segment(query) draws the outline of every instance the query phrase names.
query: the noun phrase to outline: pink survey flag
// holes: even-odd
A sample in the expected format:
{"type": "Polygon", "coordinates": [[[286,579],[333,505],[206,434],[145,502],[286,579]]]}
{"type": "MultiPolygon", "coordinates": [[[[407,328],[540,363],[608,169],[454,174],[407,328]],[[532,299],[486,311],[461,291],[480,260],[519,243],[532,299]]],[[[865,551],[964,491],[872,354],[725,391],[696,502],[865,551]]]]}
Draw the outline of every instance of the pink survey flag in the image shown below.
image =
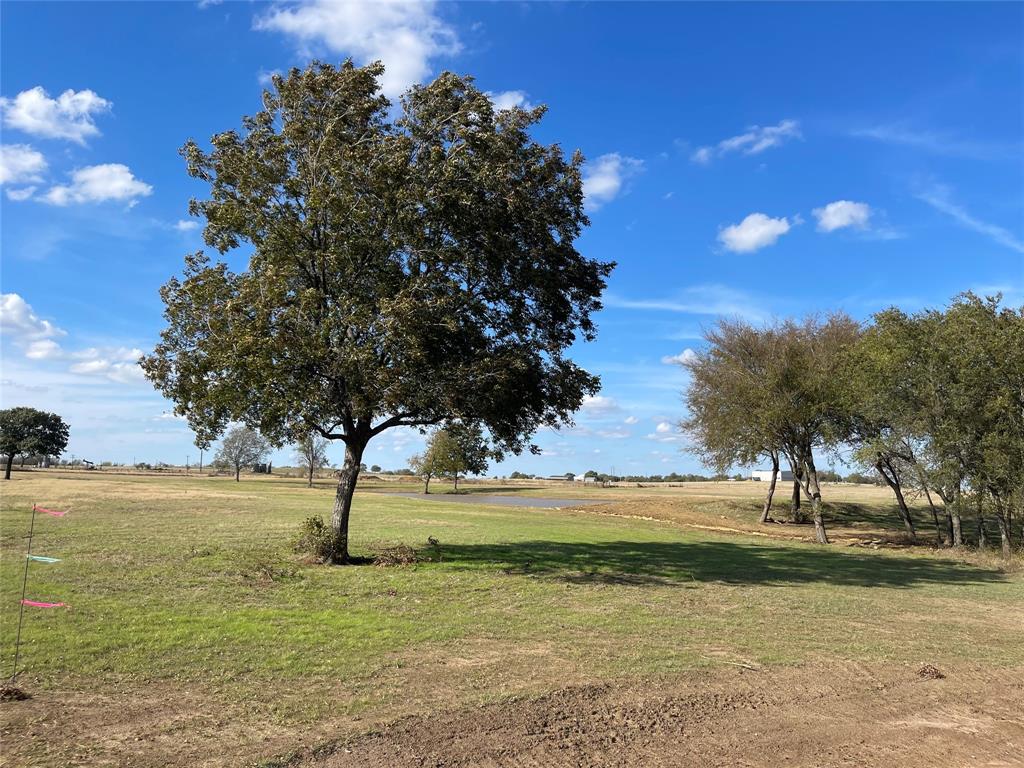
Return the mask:
{"type": "Polygon", "coordinates": [[[35,505],[33,505],[35,511],[51,515],[57,517],[63,517],[68,513],[65,511],[54,510],[35,505]]]}
{"type": "Polygon", "coordinates": [[[21,603],[27,606],[43,608],[53,608],[68,607],[65,603],[61,602],[54,603],[35,601],[34,600],[22,599],[21,603]]]}

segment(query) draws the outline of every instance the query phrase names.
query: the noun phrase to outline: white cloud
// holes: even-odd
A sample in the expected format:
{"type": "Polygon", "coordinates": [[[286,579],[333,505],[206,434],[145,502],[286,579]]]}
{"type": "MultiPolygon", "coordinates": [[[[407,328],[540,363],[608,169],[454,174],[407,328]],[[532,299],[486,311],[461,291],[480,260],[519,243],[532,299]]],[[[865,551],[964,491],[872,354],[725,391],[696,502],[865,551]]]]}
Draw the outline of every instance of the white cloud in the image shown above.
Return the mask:
{"type": "Polygon", "coordinates": [[[797,120],[784,120],[773,126],[751,126],[745,133],[722,140],[714,146],[703,146],[692,152],[690,158],[694,163],[708,165],[714,157],[739,152],[746,155],[756,155],[768,149],[780,146],[788,140],[803,138],[797,120]]]}
{"type": "Polygon", "coordinates": [[[100,359],[109,359],[115,361],[135,362],[144,355],[142,349],[125,347],[108,347],[100,348],[92,347],[77,351],[70,355],[76,359],[94,361],[100,359]]]}
{"type": "MultiPolygon", "coordinates": [[[[654,311],[713,316],[736,316],[745,318],[753,322],[762,322],[771,314],[765,309],[761,308],[759,299],[749,293],[719,284],[698,284],[681,289],[674,298],[625,299],[612,294],[606,294],[602,300],[605,307],[637,310],[654,311]]],[[[703,332],[695,331],[679,337],[686,339],[694,339],[703,337],[703,332]]]]}
{"type": "Polygon", "coordinates": [[[496,110],[504,110],[516,107],[526,110],[532,110],[535,106],[529,102],[527,98],[527,94],[521,90],[512,90],[495,93],[489,92],[486,94],[491,100],[496,110]]]}
{"type": "Polygon", "coordinates": [[[199,225],[197,221],[191,220],[179,220],[174,226],[175,229],[181,232],[185,232],[197,229],[199,225]]]}
{"type": "Polygon", "coordinates": [[[646,437],[647,439],[662,443],[673,443],[681,441],[682,437],[681,435],[673,433],[672,427],[665,422],[659,424],[654,433],[649,433],[646,437]],[[664,427],[669,427],[666,429],[661,429],[664,427]]]}
{"type": "Polygon", "coordinates": [[[817,227],[819,231],[828,232],[848,227],[863,229],[868,227],[872,211],[869,205],[865,203],[842,200],[832,202],[821,208],[815,208],[812,212],[818,222],[817,227]]]}
{"type": "Polygon", "coordinates": [[[599,395],[594,396],[585,396],[580,409],[591,414],[606,414],[616,411],[619,407],[617,402],[612,398],[599,395]]]}
{"type": "Polygon", "coordinates": [[[13,201],[23,201],[29,199],[36,191],[36,186],[29,186],[29,187],[14,189],[9,188],[5,190],[5,193],[8,198],[13,201]]]}
{"type": "Polygon", "coordinates": [[[623,156],[617,153],[609,153],[601,156],[586,165],[583,176],[583,187],[586,207],[591,210],[596,210],[606,203],[616,198],[629,178],[642,171],[644,162],[634,158],[623,156]]]}
{"type": "Polygon", "coordinates": [[[64,354],[60,345],[51,339],[43,339],[31,342],[26,349],[25,356],[31,359],[55,359],[60,358],[64,354]]]}
{"type": "Polygon", "coordinates": [[[33,309],[19,294],[14,293],[0,294],[0,330],[5,338],[27,342],[66,335],[65,331],[59,328],[49,321],[38,318],[33,309]]]}
{"type": "Polygon", "coordinates": [[[312,55],[316,49],[324,49],[333,54],[349,55],[363,64],[377,60],[383,61],[386,70],[381,80],[383,93],[393,99],[413,84],[422,82],[430,72],[432,58],[458,53],[460,46],[455,30],[439,18],[434,0],[421,0],[417,2],[366,2],[362,0],[305,0],[297,3],[274,5],[267,13],[257,18],[254,23],[256,29],[283,33],[297,42],[304,57],[312,55]]]}
{"type": "MultiPolygon", "coordinates": [[[[22,184],[42,181],[42,172],[46,170],[48,164],[42,154],[31,147],[23,144],[0,145],[0,184],[22,184]]],[[[11,199],[24,199],[16,196],[11,199]]],[[[7,196],[11,196],[10,189],[7,196]]]]}
{"type": "Polygon", "coordinates": [[[70,203],[85,203],[102,202],[110,200],[134,202],[137,198],[150,195],[154,188],[135,177],[127,166],[120,164],[104,164],[77,169],[71,173],[71,184],[54,186],[44,196],[44,200],[55,205],[66,205],[70,203]]]}
{"type": "Polygon", "coordinates": [[[791,226],[786,217],[772,218],[762,213],[753,213],[744,218],[742,222],[726,227],[720,231],[718,239],[724,246],[728,250],[739,253],[748,253],[773,244],[783,235],[789,231],[791,226]]]}
{"type": "Polygon", "coordinates": [[[663,356],[661,359],[661,363],[672,365],[684,365],[693,362],[696,358],[696,353],[690,348],[683,349],[683,351],[676,355],[663,356]]]}
{"type": "Polygon", "coordinates": [[[273,77],[276,75],[283,75],[282,71],[279,69],[275,69],[271,70],[260,70],[258,77],[259,84],[264,87],[269,87],[273,82],[273,77]]]}
{"type": "Polygon", "coordinates": [[[913,128],[904,123],[873,126],[850,131],[849,135],[856,138],[872,139],[883,143],[907,147],[939,155],[955,157],[964,157],[980,160],[992,160],[1008,158],[1017,159],[1022,151],[1021,143],[1002,143],[965,140],[949,134],[913,128]]]}
{"type": "Polygon", "coordinates": [[[624,420],[624,423],[628,425],[634,425],[638,423],[639,419],[635,416],[631,415],[624,420]]]}
{"type": "Polygon", "coordinates": [[[101,350],[91,349],[74,355],[75,357],[88,356],[83,362],[72,364],[68,370],[72,373],[87,376],[100,376],[118,383],[139,383],[145,381],[144,373],[138,364],[138,360],[142,355],[141,350],[135,349],[118,348],[110,350],[101,350]]]}
{"type": "Polygon", "coordinates": [[[1015,234],[1006,228],[977,219],[964,208],[951,200],[951,190],[946,185],[932,184],[915,194],[918,198],[940,212],[948,216],[964,227],[982,234],[988,237],[997,243],[1020,253],[1024,253],[1024,242],[1015,234]]]}
{"type": "Polygon", "coordinates": [[[706,165],[710,163],[714,155],[712,148],[708,147],[700,147],[691,154],[691,161],[699,164],[706,165]]]}
{"type": "Polygon", "coordinates": [[[53,100],[40,85],[20,93],[14,99],[0,98],[5,125],[32,135],[47,138],[61,138],[84,144],[87,137],[99,135],[99,131],[94,122],[94,115],[110,110],[111,103],[90,90],[76,91],[69,89],[53,100]]]}

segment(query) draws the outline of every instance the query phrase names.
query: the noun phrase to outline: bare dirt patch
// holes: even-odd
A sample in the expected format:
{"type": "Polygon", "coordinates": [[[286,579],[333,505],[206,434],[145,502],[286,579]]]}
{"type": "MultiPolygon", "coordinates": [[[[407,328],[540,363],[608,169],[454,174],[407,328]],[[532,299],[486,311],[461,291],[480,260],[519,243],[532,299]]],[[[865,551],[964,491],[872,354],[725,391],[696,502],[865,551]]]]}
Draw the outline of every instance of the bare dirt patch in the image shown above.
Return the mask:
{"type": "Polygon", "coordinates": [[[846,664],[823,667],[693,674],[675,683],[645,687],[602,685],[571,687],[541,697],[400,720],[378,731],[352,740],[324,745],[287,763],[302,767],[446,766],[646,766],[902,766],[906,768],[941,766],[1023,766],[1024,758],[1024,669],[1011,672],[962,668],[944,679],[921,679],[915,669],[846,664]]]}
{"type": "MultiPolygon", "coordinates": [[[[164,687],[110,694],[46,691],[28,700],[2,703],[3,766],[227,766],[254,765],[296,768],[400,767],[641,766],[830,766],[903,767],[1024,766],[1024,671],[943,665],[944,679],[919,676],[922,666],[838,664],[749,669],[746,665],[700,670],[662,681],[570,684],[552,692],[455,709],[439,709],[442,691],[409,691],[409,701],[392,713],[420,712],[388,722],[386,710],[326,718],[316,723],[293,724],[254,716],[243,707],[226,707],[204,693],[164,687]]],[[[455,666],[490,664],[488,649],[479,647],[449,660],[455,666]]],[[[553,661],[541,647],[531,654],[537,668],[553,661]]]]}

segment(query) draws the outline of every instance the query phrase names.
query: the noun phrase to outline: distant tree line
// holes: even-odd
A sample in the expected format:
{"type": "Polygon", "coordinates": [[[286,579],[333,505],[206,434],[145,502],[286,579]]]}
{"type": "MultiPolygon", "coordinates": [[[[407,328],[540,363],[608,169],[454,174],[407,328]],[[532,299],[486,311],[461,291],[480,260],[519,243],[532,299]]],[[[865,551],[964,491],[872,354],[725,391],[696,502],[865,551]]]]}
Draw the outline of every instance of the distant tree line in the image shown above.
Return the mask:
{"type": "Polygon", "coordinates": [[[761,328],[736,320],[722,321],[705,335],[709,347],[685,364],[692,377],[686,394],[689,416],[680,424],[703,463],[719,470],[768,460],[773,468],[761,519],[769,522],[777,474],[784,461],[795,476],[791,516],[801,521],[800,497],[810,500],[817,541],[828,543],[821,505],[822,474],[815,465],[815,454],[847,451],[860,472],[873,474],[894,491],[899,518],[910,540],[917,541],[917,525],[906,499],[910,493],[925,498],[938,541],[957,548],[965,544],[962,516],[970,504],[978,524],[973,540],[983,547],[987,543],[986,521],[995,520],[1004,554],[1014,546],[1014,526],[1024,507],[1024,310],[1001,307],[1000,297],[982,298],[968,292],[957,297],[946,310],[924,310],[912,314],[893,308],[876,314],[864,327],[842,313],[800,321],[784,320],[761,328]]]}

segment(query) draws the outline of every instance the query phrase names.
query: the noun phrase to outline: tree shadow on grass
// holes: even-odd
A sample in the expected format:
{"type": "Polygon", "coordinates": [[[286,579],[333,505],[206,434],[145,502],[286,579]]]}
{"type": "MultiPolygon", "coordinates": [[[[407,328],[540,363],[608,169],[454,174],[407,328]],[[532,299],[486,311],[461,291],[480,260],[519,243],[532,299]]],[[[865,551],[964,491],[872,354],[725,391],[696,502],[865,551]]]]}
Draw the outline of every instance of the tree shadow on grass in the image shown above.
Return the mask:
{"type": "Polygon", "coordinates": [[[719,541],[679,542],[649,542],[617,541],[594,543],[530,541],[511,544],[467,545],[441,544],[442,560],[449,566],[492,567],[506,574],[531,575],[574,583],[686,586],[701,582],[778,586],[815,583],[868,587],[908,588],[931,584],[979,584],[1005,581],[1003,573],[949,560],[929,557],[907,557],[813,546],[782,546],[719,541]]]}

